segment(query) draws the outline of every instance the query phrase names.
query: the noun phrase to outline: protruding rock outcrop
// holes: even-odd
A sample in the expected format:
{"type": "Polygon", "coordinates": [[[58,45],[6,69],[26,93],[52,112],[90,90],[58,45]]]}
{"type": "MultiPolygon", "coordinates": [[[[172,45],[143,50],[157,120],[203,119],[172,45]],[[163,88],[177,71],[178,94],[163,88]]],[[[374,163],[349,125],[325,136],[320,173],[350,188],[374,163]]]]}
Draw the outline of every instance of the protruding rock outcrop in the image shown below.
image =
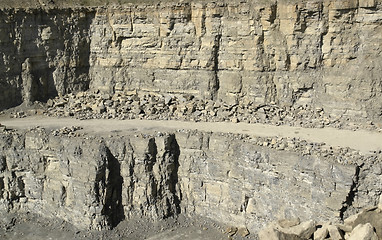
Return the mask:
{"type": "Polygon", "coordinates": [[[49,217],[58,217],[70,222],[81,228],[87,228],[100,229],[117,225],[121,220],[135,216],[146,216],[152,219],[169,217],[180,212],[180,191],[178,179],[179,155],[179,148],[173,135],[168,135],[158,138],[111,139],[75,137],[69,137],[65,132],[50,134],[44,130],[38,128],[23,134],[17,132],[1,134],[0,175],[0,201],[1,211],[31,211],[49,217]]]}

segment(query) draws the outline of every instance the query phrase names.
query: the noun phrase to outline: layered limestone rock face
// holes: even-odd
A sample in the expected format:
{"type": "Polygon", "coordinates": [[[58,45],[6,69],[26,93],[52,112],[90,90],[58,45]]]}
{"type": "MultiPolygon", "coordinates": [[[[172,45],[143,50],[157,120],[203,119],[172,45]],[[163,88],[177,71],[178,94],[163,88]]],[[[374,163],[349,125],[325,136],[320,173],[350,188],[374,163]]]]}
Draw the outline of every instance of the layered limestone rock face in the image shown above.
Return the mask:
{"type": "MultiPolygon", "coordinates": [[[[46,103],[52,114],[90,118],[140,118],[167,119],[172,117],[192,121],[241,121],[254,122],[253,113],[261,113],[259,119],[267,120],[274,112],[286,119],[271,122],[277,124],[295,123],[306,126],[336,126],[337,116],[342,118],[341,124],[352,121],[369,122],[381,129],[382,101],[382,83],[380,75],[382,68],[382,0],[307,0],[296,3],[291,1],[194,2],[174,2],[106,7],[70,8],[0,9],[0,109],[59,97],[46,103]],[[328,124],[309,125],[315,116],[328,124]],[[287,116],[288,108],[299,111],[287,116]]],[[[0,212],[31,212],[65,220],[83,229],[101,229],[116,226],[121,220],[143,217],[157,219],[182,214],[204,216],[255,233],[270,221],[298,217],[302,220],[339,221],[365,207],[376,204],[382,190],[381,152],[367,156],[353,153],[352,149],[341,149],[336,152],[328,145],[323,151],[320,144],[298,144],[293,140],[264,139],[239,135],[180,130],[174,133],[128,133],[121,136],[116,131],[107,136],[67,129],[59,130],[36,128],[29,130],[10,130],[0,125],[0,212]]]]}
{"type": "Polygon", "coordinates": [[[377,156],[365,158],[362,168],[352,164],[340,163],[323,156],[307,155],[297,151],[280,150],[267,144],[257,144],[263,140],[239,135],[212,133],[193,131],[178,131],[174,133],[163,133],[159,132],[103,136],[84,133],[75,129],[51,130],[37,128],[26,131],[4,130],[0,135],[0,212],[31,212],[54,218],[61,218],[81,228],[102,229],[115,226],[122,220],[145,216],[154,220],[182,214],[207,217],[228,225],[244,228],[255,234],[269,222],[279,219],[289,219],[298,217],[302,220],[329,221],[337,222],[367,205],[376,205],[381,189],[381,172],[376,172],[374,165],[381,166],[377,156]]]}
{"type": "Polygon", "coordinates": [[[253,102],[257,104],[264,104],[276,103],[281,106],[302,105],[306,104],[322,108],[334,115],[346,115],[352,118],[379,117],[381,113],[381,82],[378,71],[382,70],[380,24],[382,14],[379,2],[351,1],[305,1],[301,3],[281,2],[271,2],[265,3],[199,3],[125,7],[120,9],[98,9],[91,27],[94,32],[91,43],[90,72],[92,89],[99,89],[107,92],[139,90],[161,92],[188,93],[209,98],[220,99],[229,104],[240,102],[253,102]]]}
{"type": "Polygon", "coordinates": [[[42,129],[36,129],[26,133],[1,134],[0,146],[1,150],[0,159],[0,211],[7,212],[17,211],[22,213],[28,211],[52,218],[60,218],[69,222],[80,228],[102,229],[114,226],[124,219],[146,216],[153,219],[160,219],[174,215],[180,212],[180,196],[178,178],[178,166],[179,148],[172,134],[157,139],[140,137],[106,139],[94,137],[80,137],[56,136],[42,129]]]}
{"type": "Polygon", "coordinates": [[[27,101],[44,100],[55,95],[80,90],[100,91],[110,93],[135,91],[169,93],[187,93],[202,98],[220,100],[233,106],[238,103],[255,104],[276,104],[280,106],[306,105],[323,109],[329,114],[357,120],[373,120],[380,124],[381,118],[382,86],[380,78],[381,64],[381,25],[382,13],[380,0],[355,0],[339,1],[309,0],[296,3],[287,1],[226,2],[168,3],[129,5],[114,7],[67,9],[1,10],[1,35],[0,43],[4,51],[1,59],[3,77],[1,89],[1,109],[27,101]]]}
{"type": "Polygon", "coordinates": [[[89,27],[94,15],[90,10],[83,9],[0,9],[0,46],[1,50],[0,63],[1,78],[0,83],[0,109],[16,106],[24,102],[28,104],[36,101],[45,101],[50,98],[59,95],[63,95],[69,92],[88,89],[89,81],[88,75],[89,69],[89,48],[90,36],[89,27]]]}

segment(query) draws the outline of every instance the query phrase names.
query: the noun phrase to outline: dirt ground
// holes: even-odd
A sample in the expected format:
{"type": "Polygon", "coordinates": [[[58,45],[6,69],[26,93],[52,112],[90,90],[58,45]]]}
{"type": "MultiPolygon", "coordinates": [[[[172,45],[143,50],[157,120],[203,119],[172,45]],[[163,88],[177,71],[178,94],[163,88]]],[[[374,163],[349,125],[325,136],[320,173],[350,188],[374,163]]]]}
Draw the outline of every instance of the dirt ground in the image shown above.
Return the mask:
{"type": "Polygon", "coordinates": [[[138,119],[130,120],[103,119],[81,120],[70,118],[58,118],[42,116],[35,116],[23,118],[10,118],[4,115],[0,117],[0,123],[9,128],[27,129],[28,128],[38,126],[50,129],[55,129],[72,126],[78,126],[84,129],[80,131],[88,133],[108,134],[113,133],[122,134],[126,132],[163,131],[176,131],[180,129],[193,130],[197,130],[209,132],[236,133],[241,134],[246,134],[251,136],[268,137],[278,136],[279,137],[293,137],[302,139],[311,142],[319,143],[323,142],[330,146],[337,147],[348,147],[352,149],[357,150],[364,154],[376,151],[382,151],[382,132],[359,130],[355,131],[332,128],[311,128],[293,127],[284,125],[280,126],[261,124],[233,123],[231,122],[187,122],[171,120],[167,121],[147,120],[142,120],[138,119]]]}
{"type": "Polygon", "coordinates": [[[235,236],[231,237],[225,233],[225,228],[209,220],[195,217],[193,219],[181,215],[176,218],[171,218],[154,222],[142,219],[123,221],[113,229],[100,231],[80,230],[76,229],[75,226],[61,220],[46,219],[36,215],[28,213],[29,214],[2,216],[0,222],[0,239],[9,240],[39,240],[43,239],[50,240],[63,240],[74,239],[81,240],[85,239],[104,240],[115,240],[119,239],[138,240],[142,239],[153,240],[200,240],[249,239],[253,239],[256,235],[250,235],[244,238],[240,236],[235,236]]]}

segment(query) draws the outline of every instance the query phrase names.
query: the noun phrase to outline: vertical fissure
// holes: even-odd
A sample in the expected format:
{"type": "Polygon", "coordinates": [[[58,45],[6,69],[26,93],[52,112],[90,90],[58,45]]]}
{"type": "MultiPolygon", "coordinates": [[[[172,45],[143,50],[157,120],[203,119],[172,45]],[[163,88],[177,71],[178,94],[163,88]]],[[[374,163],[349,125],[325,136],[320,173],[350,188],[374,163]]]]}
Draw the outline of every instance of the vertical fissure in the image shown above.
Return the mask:
{"type": "Polygon", "coordinates": [[[349,192],[344,203],[343,204],[342,208],[340,210],[340,219],[343,220],[347,211],[352,205],[353,203],[357,192],[359,179],[360,171],[362,166],[357,166],[355,172],[355,174],[353,178],[353,182],[349,192]]]}
{"type": "Polygon", "coordinates": [[[219,75],[218,77],[219,69],[219,54],[221,43],[221,34],[217,34],[215,37],[213,49],[213,63],[214,81],[210,87],[211,94],[213,99],[216,99],[220,86],[219,75]]]}
{"type": "Polygon", "coordinates": [[[105,203],[103,213],[108,219],[108,221],[112,228],[114,227],[125,218],[123,209],[122,200],[122,189],[123,179],[121,175],[121,167],[119,162],[112,154],[108,148],[107,150],[107,170],[108,170],[105,193],[105,203]]]}

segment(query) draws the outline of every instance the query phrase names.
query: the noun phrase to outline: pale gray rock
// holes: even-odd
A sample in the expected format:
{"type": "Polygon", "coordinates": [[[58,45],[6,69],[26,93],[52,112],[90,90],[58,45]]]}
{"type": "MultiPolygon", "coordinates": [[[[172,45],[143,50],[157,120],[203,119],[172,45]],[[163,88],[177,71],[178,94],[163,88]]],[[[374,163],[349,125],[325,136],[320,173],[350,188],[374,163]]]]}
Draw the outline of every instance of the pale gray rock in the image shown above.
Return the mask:
{"type": "Polygon", "coordinates": [[[300,224],[300,220],[299,218],[295,218],[293,219],[282,219],[277,221],[278,225],[283,228],[287,228],[295,226],[299,224],[300,224]]]}
{"type": "Polygon", "coordinates": [[[315,222],[316,221],[310,220],[301,223],[295,226],[293,226],[286,228],[282,228],[280,229],[283,233],[287,234],[294,235],[298,236],[303,239],[310,239],[313,234],[315,231],[315,222]]]}
{"type": "Polygon", "coordinates": [[[327,227],[329,233],[330,239],[335,240],[342,240],[344,239],[344,235],[338,227],[333,225],[331,225],[327,227]]]}
{"type": "MultiPolygon", "coordinates": [[[[354,1],[350,0],[325,4],[310,0],[299,2],[295,6],[286,1],[275,2],[237,3],[233,2],[215,3],[211,2],[199,3],[164,3],[153,5],[142,3],[121,7],[59,8],[55,13],[44,8],[20,9],[16,11],[0,10],[0,17],[3,21],[0,41],[5,50],[0,70],[4,75],[4,83],[0,88],[0,109],[35,100],[45,100],[68,93],[89,90],[100,93],[128,95],[139,93],[186,94],[197,98],[218,101],[230,105],[251,104],[255,106],[267,105],[267,112],[259,113],[258,118],[276,125],[291,118],[305,120],[298,125],[309,127],[327,125],[352,128],[348,120],[364,127],[381,128],[380,110],[382,98],[378,75],[381,70],[381,48],[379,40],[381,7],[375,0],[354,1]],[[294,109],[294,116],[284,116],[282,109],[294,109]],[[8,20],[16,23],[12,29],[7,26],[8,20]],[[136,13],[140,18],[132,18],[130,13],[136,13]],[[274,10],[278,13],[273,20],[274,10]],[[347,68],[347,74],[341,74],[347,68]],[[152,14],[164,12],[168,14],[152,14]]],[[[222,115],[223,120],[231,119],[222,115]]]]}
{"type": "Polygon", "coordinates": [[[378,237],[374,230],[374,227],[369,223],[365,223],[367,224],[360,224],[355,227],[348,238],[346,239],[349,240],[378,240],[378,237]]]}
{"type": "Polygon", "coordinates": [[[313,237],[314,240],[321,240],[326,239],[329,233],[328,228],[328,224],[325,224],[323,225],[314,232],[313,237]]]}

